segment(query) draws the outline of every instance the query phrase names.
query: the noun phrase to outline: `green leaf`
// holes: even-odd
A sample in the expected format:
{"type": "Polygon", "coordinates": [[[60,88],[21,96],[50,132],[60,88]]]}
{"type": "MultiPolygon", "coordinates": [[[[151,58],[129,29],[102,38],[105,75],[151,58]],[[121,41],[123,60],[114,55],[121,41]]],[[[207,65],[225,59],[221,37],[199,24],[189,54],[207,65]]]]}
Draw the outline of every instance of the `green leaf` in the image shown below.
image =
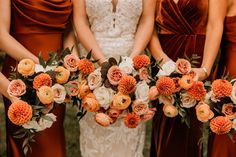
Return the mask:
{"type": "Polygon", "coordinates": [[[108,59],[109,64],[113,66],[113,65],[117,65],[117,62],[115,58],[112,57],[108,59]]]}
{"type": "Polygon", "coordinates": [[[52,121],[54,120],[50,117],[45,115],[46,116],[42,116],[42,118],[46,120],[54,122],[52,121]]]}
{"type": "Polygon", "coordinates": [[[39,62],[41,66],[42,65],[45,69],[46,68],[46,64],[42,56],[42,53],[40,51],[38,58],[39,58],[39,62]]]}
{"type": "Polygon", "coordinates": [[[24,147],[23,151],[25,156],[27,155],[29,148],[28,147],[24,147]]]}
{"type": "Polygon", "coordinates": [[[86,59],[91,59],[92,55],[92,50],[89,50],[91,51],[87,54],[86,59]]]}
{"type": "Polygon", "coordinates": [[[50,66],[51,66],[54,61],[56,61],[57,53],[53,52],[52,52],[48,55],[50,56],[48,62],[47,60],[47,65],[50,66]]]}

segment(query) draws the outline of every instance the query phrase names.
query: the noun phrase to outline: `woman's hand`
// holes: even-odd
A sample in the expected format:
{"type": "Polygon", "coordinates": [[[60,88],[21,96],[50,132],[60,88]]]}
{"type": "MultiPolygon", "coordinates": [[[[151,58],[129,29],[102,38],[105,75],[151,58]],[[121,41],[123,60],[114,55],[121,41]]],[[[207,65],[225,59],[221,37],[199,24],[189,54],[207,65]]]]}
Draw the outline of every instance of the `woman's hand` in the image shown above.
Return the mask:
{"type": "Polygon", "coordinates": [[[202,81],[208,78],[209,74],[207,70],[204,68],[194,68],[192,69],[196,74],[197,76],[199,81],[202,81]]]}

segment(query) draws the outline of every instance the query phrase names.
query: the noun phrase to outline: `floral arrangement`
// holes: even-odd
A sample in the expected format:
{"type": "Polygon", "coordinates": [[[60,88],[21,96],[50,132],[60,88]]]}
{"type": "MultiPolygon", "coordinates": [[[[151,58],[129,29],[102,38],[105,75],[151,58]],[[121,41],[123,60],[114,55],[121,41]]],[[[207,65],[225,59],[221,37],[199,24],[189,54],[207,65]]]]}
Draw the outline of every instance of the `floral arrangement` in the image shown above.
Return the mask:
{"type": "Polygon", "coordinates": [[[191,66],[190,60],[192,63],[197,63],[196,60],[200,57],[193,55],[189,60],[185,59],[179,59],[175,62],[169,61],[162,66],[159,71],[157,75],[159,77],[155,80],[155,85],[150,88],[149,93],[149,99],[153,101],[158,99],[160,103],[164,104],[163,108],[163,112],[165,116],[170,117],[175,117],[179,114],[182,118],[182,122],[185,122],[190,128],[190,108],[193,108],[199,101],[203,100],[207,92],[204,86],[204,83],[198,80],[197,76],[192,69],[193,64],[191,66]]]}
{"type": "MultiPolygon", "coordinates": [[[[107,62],[103,63],[101,67],[99,67],[95,70],[85,77],[83,77],[82,83],[80,87],[80,91],[79,95],[82,100],[82,105],[85,110],[89,112],[93,112],[95,117],[95,121],[102,126],[106,127],[116,122],[117,119],[123,119],[126,126],[130,128],[136,128],[140,122],[148,120],[152,118],[155,112],[155,109],[149,108],[149,101],[148,96],[149,86],[148,84],[150,80],[149,76],[149,72],[150,60],[148,56],[144,55],[138,55],[132,59],[128,57],[121,57],[119,64],[114,58],[109,58],[107,62]]],[[[79,66],[84,67],[89,67],[85,61],[79,66]]]]}

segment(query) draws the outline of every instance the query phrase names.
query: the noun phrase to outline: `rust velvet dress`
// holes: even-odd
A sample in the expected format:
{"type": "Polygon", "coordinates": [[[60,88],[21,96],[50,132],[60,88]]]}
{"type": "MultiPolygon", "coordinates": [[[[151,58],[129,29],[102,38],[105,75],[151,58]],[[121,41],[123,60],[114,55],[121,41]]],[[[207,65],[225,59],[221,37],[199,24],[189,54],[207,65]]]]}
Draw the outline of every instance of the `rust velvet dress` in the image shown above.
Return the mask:
{"type": "MultiPolygon", "coordinates": [[[[11,35],[28,50],[37,56],[39,52],[42,52],[43,57],[47,59],[49,51],[54,51],[62,48],[62,39],[64,30],[69,20],[70,14],[71,16],[72,5],[70,0],[11,0],[11,35]]],[[[33,149],[32,153],[28,153],[27,157],[66,157],[65,144],[65,139],[64,134],[63,123],[65,111],[65,107],[60,106],[55,109],[54,114],[57,116],[57,120],[50,129],[46,129],[45,131],[37,133],[35,137],[36,142],[31,144],[33,149]]],[[[22,140],[16,139],[13,136],[14,132],[20,128],[10,122],[6,117],[7,148],[7,157],[23,157],[22,146],[22,140]]],[[[7,56],[3,68],[3,73],[7,76],[9,76],[10,66],[16,66],[16,62],[11,58],[7,56]]],[[[6,114],[10,103],[5,98],[5,104],[6,114]]]]}
{"type": "MultiPolygon", "coordinates": [[[[225,68],[233,78],[236,78],[236,16],[232,16],[234,17],[226,17],[225,20],[224,30],[221,47],[221,54],[220,65],[219,63],[220,68],[219,73],[222,74],[225,68]]],[[[231,140],[228,135],[214,135],[212,139],[210,147],[210,157],[236,157],[236,143],[231,140]]],[[[233,138],[235,142],[236,140],[236,133],[233,133],[233,138]]]]}
{"type": "MultiPolygon", "coordinates": [[[[177,4],[172,0],[157,0],[157,11],[156,20],[158,35],[163,50],[174,62],[178,58],[184,57],[184,53],[191,57],[191,54],[197,54],[202,57],[204,47],[206,27],[207,22],[208,8],[208,0],[179,0],[177,4]]],[[[201,130],[202,126],[200,122],[196,119],[194,107],[191,111],[191,126],[189,129],[185,123],[181,123],[181,119],[179,115],[175,118],[168,118],[163,114],[162,109],[163,105],[157,104],[158,111],[153,119],[153,131],[152,136],[151,157],[196,157],[201,156],[201,150],[198,146],[198,142],[201,135],[201,130]]]]}

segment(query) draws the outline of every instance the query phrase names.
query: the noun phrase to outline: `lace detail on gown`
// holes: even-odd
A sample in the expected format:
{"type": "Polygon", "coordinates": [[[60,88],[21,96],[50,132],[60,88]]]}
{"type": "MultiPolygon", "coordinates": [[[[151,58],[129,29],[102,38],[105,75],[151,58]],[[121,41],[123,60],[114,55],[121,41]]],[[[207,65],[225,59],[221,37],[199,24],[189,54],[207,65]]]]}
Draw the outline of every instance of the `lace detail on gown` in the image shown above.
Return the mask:
{"type": "MultiPolygon", "coordinates": [[[[142,13],[142,0],[118,0],[116,7],[116,11],[113,13],[113,7],[112,0],[86,0],[86,11],[88,16],[91,29],[97,41],[103,52],[106,57],[114,57],[118,59],[122,56],[128,56],[132,50],[134,42],[134,37],[140,17],[142,13]]],[[[94,121],[94,113],[87,113],[84,118],[80,122],[80,144],[81,152],[83,157],[143,157],[142,151],[143,151],[145,136],[145,124],[142,124],[138,127],[134,129],[130,129],[125,126],[123,120],[119,120],[114,124],[106,128],[99,125],[94,121]]],[[[82,56],[86,56],[87,52],[80,44],[80,52],[82,56]]]]}

